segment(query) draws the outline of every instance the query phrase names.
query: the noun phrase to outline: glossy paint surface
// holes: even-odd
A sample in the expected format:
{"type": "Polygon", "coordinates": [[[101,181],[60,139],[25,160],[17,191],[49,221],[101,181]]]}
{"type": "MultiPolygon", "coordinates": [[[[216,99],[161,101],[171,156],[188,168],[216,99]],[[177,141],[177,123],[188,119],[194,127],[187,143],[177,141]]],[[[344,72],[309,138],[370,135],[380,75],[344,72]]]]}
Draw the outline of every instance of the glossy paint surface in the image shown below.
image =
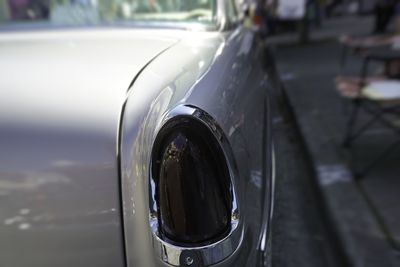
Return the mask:
{"type": "MultiPolygon", "coordinates": [[[[200,108],[210,114],[221,127],[229,141],[236,163],[234,167],[238,174],[234,181],[238,191],[238,208],[243,211],[239,220],[239,228],[243,227],[244,231],[243,240],[233,254],[215,266],[259,266],[263,248],[261,244],[267,234],[270,207],[271,177],[270,153],[271,149],[270,130],[268,124],[267,92],[269,84],[269,79],[260,67],[259,51],[255,39],[255,33],[250,29],[240,27],[235,30],[222,33],[186,33],[181,37],[181,41],[157,57],[141,74],[130,89],[122,122],[121,139],[121,151],[123,203],[128,266],[167,266],[156,254],[158,248],[154,247],[153,238],[149,223],[149,178],[152,146],[159,130],[167,119],[165,115],[179,105],[190,105],[200,108]],[[179,68],[169,68],[167,62],[173,62],[179,68]]],[[[179,255],[167,254],[170,262],[179,262],[179,255]]]]}
{"type": "Polygon", "coordinates": [[[235,185],[238,189],[238,205],[243,212],[239,221],[243,229],[243,239],[235,252],[216,266],[257,266],[262,252],[261,243],[268,227],[270,180],[270,134],[268,124],[267,99],[268,79],[259,66],[259,55],[253,30],[240,27],[223,33],[170,30],[121,30],[113,29],[48,31],[5,33],[0,36],[0,69],[3,75],[0,84],[0,266],[124,266],[124,241],[128,266],[166,266],[155,254],[149,222],[149,172],[152,146],[168,111],[179,105],[188,104],[198,107],[210,114],[220,126],[229,140],[235,162],[235,185]],[[121,157],[121,186],[118,174],[118,152],[121,157]],[[122,185],[122,196],[118,193],[122,185]]]}
{"type": "Polygon", "coordinates": [[[119,117],[129,85],[139,70],[156,55],[176,42],[175,38],[151,37],[142,31],[114,30],[3,33],[0,37],[0,68],[2,75],[0,84],[0,266],[124,266],[123,240],[121,225],[118,167],[116,152],[119,117]]]}

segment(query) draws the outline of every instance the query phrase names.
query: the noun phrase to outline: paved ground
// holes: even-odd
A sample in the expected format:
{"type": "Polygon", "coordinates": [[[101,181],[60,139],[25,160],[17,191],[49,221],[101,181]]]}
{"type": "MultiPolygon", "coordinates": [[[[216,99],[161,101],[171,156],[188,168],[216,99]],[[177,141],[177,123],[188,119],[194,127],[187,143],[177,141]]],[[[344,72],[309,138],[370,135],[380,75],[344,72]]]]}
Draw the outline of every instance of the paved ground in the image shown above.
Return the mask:
{"type": "MultiPolygon", "coordinates": [[[[375,127],[357,143],[357,147],[350,152],[340,147],[346,118],[343,101],[334,90],[333,78],[339,73],[338,63],[340,56],[340,47],[333,39],[350,28],[359,29],[357,33],[366,33],[371,28],[367,19],[363,18],[364,24],[353,25],[358,22],[352,18],[340,22],[330,23],[326,33],[321,32],[319,36],[329,36],[329,38],[317,38],[317,42],[303,46],[286,45],[276,48],[279,68],[287,90],[291,103],[294,108],[302,133],[307,141],[307,149],[317,161],[331,167],[343,166],[343,170],[347,170],[348,165],[350,171],[356,171],[366,165],[385,146],[389,146],[396,137],[381,127],[375,127]],[[346,27],[352,20],[352,24],[346,27]],[[326,155],[330,153],[335,156],[326,155]]],[[[385,256],[398,253],[400,241],[400,211],[398,203],[400,202],[400,168],[398,164],[400,157],[400,146],[384,162],[380,164],[361,181],[353,184],[351,173],[340,173],[337,168],[325,168],[323,171],[326,176],[343,182],[340,187],[329,189],[330,196],[334,198],[328,206],[346,217],[345,227],[339,229],[346,242],[352,244],[345,249],[354,250],[348,254],[353,257],[352,263],[356,266],[391,266],[375,256],[382,252],[385,256]],[[362,244],[362,250],[353,247],[362,244]]],[[[289,168],[283,168],[289,170],[289,176],[307,172],[301,168],[304,152],[297,150],[296,163],[289,160],[284,164],[292,164],[293,169],[302,169],[291,174],[289,168]]],[[[292,204],[293,212],[302,208],[309,211],[311,219],[320,216],[314,212],[315,208],[306,209],[303,203],[314,200],[305,198],[298,204],[292,204]]],[[[346,73],[358,73],[360,61],[352,60],[346,73]]],[[[306,220],[298,225],[315,229],[323,229],[323,222],[315,225],[306,220]]],[[[307,192],[307,184],[303,182],[295,188],[300,191],[307,192]]],[[[301,241],[305,246],[308,241],[314,244],[318,244],[315,238],[309,237],[301,241]]],[[[309,253],[323,256],[323,252],[317,253],[322,246],[313,250],[311,245],[309,253]]],[[[299,232],[303,233],[322,234],[317,230],[299,232]]],[[[305,249],[295,246],[292,250],[297,250],[296,253],[305,249]]],[[[333,218],[333,224],[338,222],[342,218],[333,218]]],[[[287,180],[286,185],[297,182],[287,180]]],[[[322,257],[320,262],[330,258],[322,257]]],[[[297,235],[288,233],[290,238],[297,235]]],[[[323,264],[318,266],[327,266],[323,264]]]]}
{"type": "MultiPolygon", "coordinates": [[[[272,241],[273,239],[272,265],[279,267],[321,267],[346,266],[342,261],[339,251],[335,246],[335,241],[331,236],[328,224],[325,219],[323,209],[321,205],[309,167],[308,156],[303,148],[301,139],[296,130],[293,119],[286,112],[285,119],[282,117],[275,118],[275,139],[277,166],[276,195],[276,201],[273,228],[272,241]]],[[[287,105],[282,111],[287,111],[287,105]]]]}

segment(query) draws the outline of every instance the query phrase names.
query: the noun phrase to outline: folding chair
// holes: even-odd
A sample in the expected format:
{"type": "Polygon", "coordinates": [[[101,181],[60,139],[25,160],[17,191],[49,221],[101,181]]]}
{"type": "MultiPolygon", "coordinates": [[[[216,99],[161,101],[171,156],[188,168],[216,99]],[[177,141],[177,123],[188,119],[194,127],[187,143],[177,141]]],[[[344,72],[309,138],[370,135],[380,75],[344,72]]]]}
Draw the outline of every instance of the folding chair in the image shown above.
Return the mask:
{"type": "Polygon", "coordinates": [[[350,148],[355,140],[366,132],[374,123],[378,122],[382,125],[398,134],[399,138],[394,144],[385,149],[360,172],[356,173],[356,178],[360,178],[366,175],[378,163],[385,158],[400,144],[400,128],[398,123],[400,122],[400,80],[392,79],[379,82],[380,86],[374,87],[374,82],[368,86],[367,79],[369,66],[371,62],[378,62],[386,64],[396,61],[400,61],[400,51],[390,50],[380,50],[374,49],[365,53],[363,65],[361,71],[361,80],[360,89],[356,95],[348,94],[352,101],[352,110],[348,120],[343,144],[346,148],[350,148]],[[369,114],[371,118],[360,127],[356,127],[356,122],[361,110],[369,114]],[[387,83],[385,87],[385,82],[387,83]]]}

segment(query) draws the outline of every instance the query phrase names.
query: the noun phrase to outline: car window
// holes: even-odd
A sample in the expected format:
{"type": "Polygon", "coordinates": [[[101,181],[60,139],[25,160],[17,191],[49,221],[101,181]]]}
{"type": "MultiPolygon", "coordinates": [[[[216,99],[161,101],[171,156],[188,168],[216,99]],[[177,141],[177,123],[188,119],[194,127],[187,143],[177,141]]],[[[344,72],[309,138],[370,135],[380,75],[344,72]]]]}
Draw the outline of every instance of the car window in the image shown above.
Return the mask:
{"type": "Polygon", "coordinates": [[[105,24],[129,23],[141,25],[145,24],[162,26],[164,24],[172,25],[175,24],[179,26],[180,23],[190,24],[213,25],[216,23],[216,0],[0,0],[0,22],[2,25],[11,24],[35,24],[48,26],[57,25],[75,25],[79,26],[105,24]]]}

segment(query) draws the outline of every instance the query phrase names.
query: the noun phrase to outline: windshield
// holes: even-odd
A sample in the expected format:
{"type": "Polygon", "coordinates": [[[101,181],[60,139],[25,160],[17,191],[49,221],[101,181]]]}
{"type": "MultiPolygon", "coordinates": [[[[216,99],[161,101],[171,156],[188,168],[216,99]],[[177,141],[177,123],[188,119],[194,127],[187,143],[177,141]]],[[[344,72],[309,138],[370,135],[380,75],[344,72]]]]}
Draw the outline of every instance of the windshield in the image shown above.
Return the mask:
{"type": "Polygon", "coordinates": [[[185,28],[194,26],[211,27],[215,26],[216,22],[216,0],[0,0],[0,26],[49,26],[80,26],[115,25],[120,24],[136,26],[175,27],[183,27],[185,28]]]}

